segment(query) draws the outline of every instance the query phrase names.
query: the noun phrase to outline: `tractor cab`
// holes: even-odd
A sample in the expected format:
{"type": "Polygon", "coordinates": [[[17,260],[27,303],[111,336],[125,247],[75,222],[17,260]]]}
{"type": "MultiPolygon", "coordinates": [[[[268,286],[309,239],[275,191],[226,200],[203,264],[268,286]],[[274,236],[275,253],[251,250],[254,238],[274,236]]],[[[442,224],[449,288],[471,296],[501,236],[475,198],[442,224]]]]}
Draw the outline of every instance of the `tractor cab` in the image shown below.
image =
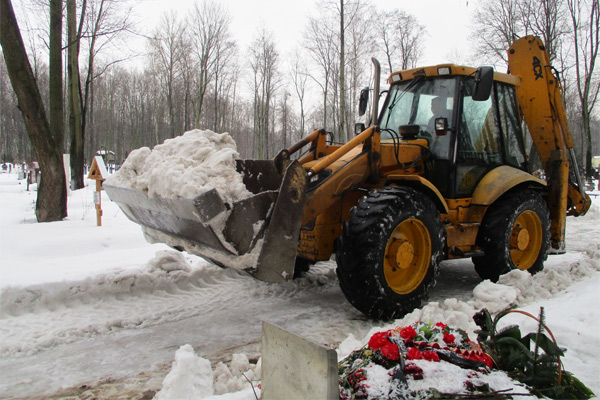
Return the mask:
{"type": "Polygon", "coordinates": [[[495,74],[486,67],[477,69],[448,65],[444,65],[392,74],[390,78],[391,86],[379,117],[382,143],[409,142],[414,139],[423,138],[427,140],[433,163],[432,171],[426,171],[426,176],[446,198],[470,197],[480,180],[491,170],[504,164],[527,171],[526,156],[514,83],[510,76],[503,74],[495,74]],[[406,126],[414,127],[407,131],[406,126]]]}

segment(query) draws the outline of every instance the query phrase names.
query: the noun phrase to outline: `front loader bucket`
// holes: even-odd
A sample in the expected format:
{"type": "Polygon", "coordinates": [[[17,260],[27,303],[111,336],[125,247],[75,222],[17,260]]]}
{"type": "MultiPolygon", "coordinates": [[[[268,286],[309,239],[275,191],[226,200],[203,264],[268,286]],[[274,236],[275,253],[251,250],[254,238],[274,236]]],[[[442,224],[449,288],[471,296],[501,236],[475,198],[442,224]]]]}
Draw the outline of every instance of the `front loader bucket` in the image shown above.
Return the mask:
{"type": "Polygon", "coordinates": [[[141,225],[146,236],[154,242],[162,242],[174,248],[202,256],[223,267],[231,267],[246,271],[258,279],[269,282],[281,282],[292,279],[304,206],[307,175],[301,164],[296,161],[290,163],[284,173],[280,173],[274,162],[269,160],[237,160],[237,169],[243,176],[244,183],[252,196],[231,204],[224,202],[215,188],[192,199],[153,197],[129,188],[118,187],[105,184],[104,188],[111,200],[118,204],[129,219],[141,225]]]}

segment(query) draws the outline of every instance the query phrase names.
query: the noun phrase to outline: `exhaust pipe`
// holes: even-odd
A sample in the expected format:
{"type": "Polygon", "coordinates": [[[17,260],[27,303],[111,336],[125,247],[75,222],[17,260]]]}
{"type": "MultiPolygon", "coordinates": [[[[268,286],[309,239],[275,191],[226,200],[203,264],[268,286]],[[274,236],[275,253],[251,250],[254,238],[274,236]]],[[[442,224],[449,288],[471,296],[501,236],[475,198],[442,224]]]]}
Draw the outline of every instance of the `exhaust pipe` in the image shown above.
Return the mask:
{"type": "Polygon", "coordinates": [[[379,61],[373,57],[372,62],[374,66],[375,71],[374,72],[374,88],[372,108],[372,112],[371,125],[376,125],[378,122],[378,109],[380,89],[380,81],[381,69],[379,61]]]}

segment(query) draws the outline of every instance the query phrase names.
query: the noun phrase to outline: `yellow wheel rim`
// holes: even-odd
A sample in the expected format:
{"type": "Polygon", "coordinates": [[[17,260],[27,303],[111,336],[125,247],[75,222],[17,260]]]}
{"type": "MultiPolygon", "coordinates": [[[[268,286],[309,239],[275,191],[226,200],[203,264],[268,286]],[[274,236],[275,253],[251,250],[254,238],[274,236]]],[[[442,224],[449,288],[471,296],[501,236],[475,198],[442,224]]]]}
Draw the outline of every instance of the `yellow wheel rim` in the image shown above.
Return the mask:
{"type": "Polygon", "coordinates": [[[431,241],[428,230],[421,220],[415,219],[407,219],[399,224],[394,230],[390,236],[385,250],[384,261],[384,276],[389,287],[395,292],[399,294],[408,294],[413,292],[420,285],[427,273],[430,264],[431,252],[431,241]]]}
{"type": "Polygon", "coordinates": [[[526,270],[533,266],[539,255],[542,244],[543,233],[541,221],[537,213],[531,210],[526,210],[518,216],[513,226],[510,239],[510,252],[511,258],[515,266],[521,270],[526,270]]]}

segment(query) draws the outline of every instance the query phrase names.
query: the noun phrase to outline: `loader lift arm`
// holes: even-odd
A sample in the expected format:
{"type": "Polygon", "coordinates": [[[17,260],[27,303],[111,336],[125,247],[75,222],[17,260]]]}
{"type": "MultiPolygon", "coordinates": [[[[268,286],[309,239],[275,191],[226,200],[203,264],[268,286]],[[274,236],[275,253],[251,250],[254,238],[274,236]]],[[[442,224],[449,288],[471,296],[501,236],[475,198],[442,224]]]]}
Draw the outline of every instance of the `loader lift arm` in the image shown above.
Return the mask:
{"type": "Polygon", "coordinates": [[[589,196],[585,193],[574,152],[573,138],[567,122],[560,81],[554,74],[545,48],[540,38],[532,36],[526,36],[514,42],[508,52],[510,74],[520,76],[521,84],[517,86],[516,90],[523,115],[549,181],[549,193],[547,201],[551,219],[551,246],[560,252],[564,250],[566,215],[584,215],[592,204],[589,196]],[[575,182],[569,179],[569,168],[575,177],[575,182]]]}

